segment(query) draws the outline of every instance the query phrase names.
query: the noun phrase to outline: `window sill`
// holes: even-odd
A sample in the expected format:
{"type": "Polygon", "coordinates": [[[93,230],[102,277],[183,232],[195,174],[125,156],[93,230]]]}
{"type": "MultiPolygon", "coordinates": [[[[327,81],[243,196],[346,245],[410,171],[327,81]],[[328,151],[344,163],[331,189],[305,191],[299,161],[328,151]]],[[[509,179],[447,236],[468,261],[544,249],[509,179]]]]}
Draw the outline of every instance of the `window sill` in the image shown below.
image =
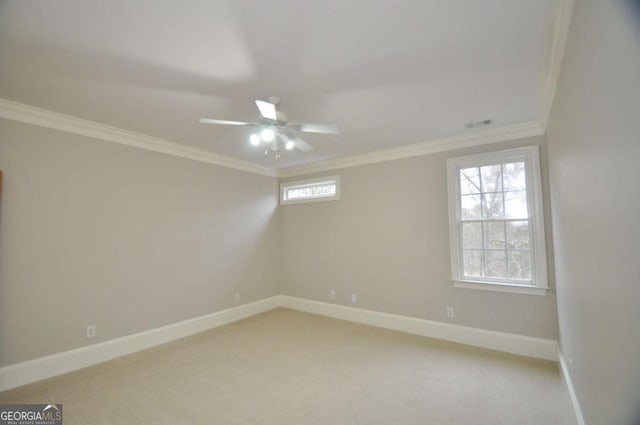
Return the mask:
{"type": "Polygon", "coordinates": [[[336,201],[340,200],[340,197],[336,195],[332,196],[320,197],[301,199],[287,200],[281,200],[279,205],[289,205],[309,203],[319,202],[336,201]]]}
{"type": "Polygon", "coordinates": [[[522,294],[530,295],[545,296],[551,288],[547,287],[539,287],[528,285],[505,284],[484,282],[480,281],[460,280],[452,280],[454,287],[458,288],[467,289],[481,290],[502,292],[522,294]]]}

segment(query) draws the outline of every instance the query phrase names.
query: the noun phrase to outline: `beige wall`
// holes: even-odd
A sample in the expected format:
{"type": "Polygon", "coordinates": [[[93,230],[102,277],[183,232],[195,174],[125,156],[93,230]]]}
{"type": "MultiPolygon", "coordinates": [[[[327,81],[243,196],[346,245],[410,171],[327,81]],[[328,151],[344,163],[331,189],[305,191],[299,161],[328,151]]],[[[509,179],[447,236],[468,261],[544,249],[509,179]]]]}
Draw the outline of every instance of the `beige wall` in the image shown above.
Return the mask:
{"type": "Polygon", "coordinates": [[[629,2],[617,1],[577,0],[561,77],[552,112],[548,136],[552,204],[556,253],[559,321],[561,348],[565,359],[574,361],[568,366],[587,424],[637,425],[640,420],[640,187],[640,10],[630,10],[629,2]]]}
{"type": "Polygon", "coordinates": [[[0,366],[14,363],[161,326],[234,306],[234,292],[241,292],[241,304],[280,293],[279,221],[277,217],[277,180],[270,178],[0,119],[0,168],[5,172],[0,219],[0,366]],[[97,336],[91,340],[84,337],[88,324],[97,324],[97,336]]]}
{"type": "Polygon", "coordinates": [[[551,292],[545,297],[454,288],[450,280],[446,158],[488,150],[544,143],[544,137],[518,141],[343,169],[323,174],[341,174],[342,197],[340,201],[281,206],[283,239],[285,294],[305,298],[329,302],[329,290],[337,290],[337,303],[368,309],[506,332],[553,339],[557,339],[555,293],[551,292]],[[446,317],[446,306],[454,306],[456,316],[453,320],[446,317]],[[352,304],[350,299],[352,292],[358,295],[358,304],[352,304]]]}
{"type": "MultiPolygon", "coordinates": [[[[455,289],[450,285],[446,191],[446,157],[488,149],[478,148],[340,170],[343,180],[343,199],[339,202],[277,207],[277,179],[228,169],[0,119],[0,167],[4,172],[4,186],[0,220],[0,366],[6,365],[138,332],[231,307],[235,293],[240,291],[243,303],[282,293],[327,301],[330,288],[338,291],[338,303],[350,305],[350,293],[358,293],[358,307],[547,338],[557,338],[554,293],[541,297],[455,289]],[[97,337],[88,340],[84,335],[88,324],[97,324],[97,337]],[[456,319],[446,318],[446,305],[456,308],[456,319]]],[[[495,145],[499,148],[545,143],[542,138],[495,145]]]]}

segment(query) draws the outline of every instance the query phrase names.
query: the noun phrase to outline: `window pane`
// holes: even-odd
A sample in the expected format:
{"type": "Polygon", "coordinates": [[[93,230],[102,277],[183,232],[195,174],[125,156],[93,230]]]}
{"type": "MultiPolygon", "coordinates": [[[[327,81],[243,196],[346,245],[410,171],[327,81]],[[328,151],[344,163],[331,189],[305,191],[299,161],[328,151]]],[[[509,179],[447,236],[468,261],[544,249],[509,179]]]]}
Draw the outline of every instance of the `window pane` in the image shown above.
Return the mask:
{"type": "Polygon", "coordinates": [[[498,192],[502,191],[502,176],[501,165],[493,165],[481,167],[482,187],[482,192],[498,192]]]}
{"type": "Polygon", "coordinates": [[[496,222],[490,222],[484,223],[485,227],[485,248],[490,249],[505,249],[505,223],[501,221],[496,222]]]}
{"type": "Polygon", "coordinates": [[[478,277],[482,276],[482,251],[478,250],[463,250],[463,268],[465,276],[474,276],[478,277]]]}
{"type": "Polygon", "coordinates": [[[530,251],[508,251],[509,270],[510,278],[514,279],[531,280],[531,256],[530,251]]]}
{"type": "Polygon", "coordinates": [[[467,219],[477,219],[481,218],[481,195],[462,195],[461,198],[461,217],[463,220],[467,219]]]}
{"type": "Polygon", "coordinates": [[[290,200],[300,199],[317,198],[335,196],[337,187],[335,183],[325,183],[320,185],[302,187],[292,188],[287,190],[285,199],[290,200]]]}
{"type": "Polygon", "coordinates": [[[482,249],[482,223],[476,222],[471,223],[462,223],[463,241],[463,249],[482,249]]]}
{"type": "Polygon", "coordinates": [[[529,226],[528,221],[506,221],[506,227],[507,245],[508,249],[525,250],[530,249],[530,243],[529,226]]]}
{"type": "Polygon", "coordinates": [[[526,195],[526,191],[510,191],[508,192],[504,192],[505,210],[505,218],[528,218],[527,202],[526,195]]]}
{"type": "Polygon", "coordinates": [[[480,187],[479,168],[467,168],[460,170],[460,186],[461,194],[473,194],[480,193],[480,187]]]}
{"type": "Polygon", "coordinates": [[[503,165],[503,182],[505,191],[520,190],[526,189],[526,185],[525,162],[517,162],[515,163],[509,163],[503,165]]]}
{"type": "Polygon", "coordinates": [[[503,218],[504,214],[503,209],[503,193],[491,193],[482,195],[483,197],[483,205],[484,209],[483,213],[483,218],[490,219],[498,219],[503,218]]]}
{"type": "Polygon", "coordinates": [[[304,202],[310,202],[316,200],[338,200],[340,192],[340,175],[334,175],[315,179],[293,181],[281,183],[281,195],[280,204],[304,202]]]}
{"type": "Polygon", "coordinates": [[[485,275],[489,277],[494,277],[507,278],[506,267],[506,255],[505,251],[485,251],[485,275]]]}

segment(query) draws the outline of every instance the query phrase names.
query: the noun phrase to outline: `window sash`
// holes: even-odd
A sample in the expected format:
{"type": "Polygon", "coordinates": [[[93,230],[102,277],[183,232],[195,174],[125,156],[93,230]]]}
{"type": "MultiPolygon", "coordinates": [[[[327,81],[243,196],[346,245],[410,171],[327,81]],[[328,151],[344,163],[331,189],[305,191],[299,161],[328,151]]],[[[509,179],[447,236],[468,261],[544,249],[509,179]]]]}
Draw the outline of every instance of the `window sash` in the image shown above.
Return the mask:
{"type": "Polygon", "coordinates": [[[461,220],[458,224],[458,229],[460,253],[460,275],[466,279],[494,281],[499,281],[502,283],[514,283],[519,284],[534,285],[533,254],[532,246],[531,223],[529,219],[480,219],[478,220],[461,220]],[[509,222],[526,222],[528,238],[529,249],[519,249],[509,247],[509,237],[506,225],[509,222]],[[531,278],[528,279],[511,277],[509,254],[514,252],[527,253],[529,258],[530,266],[529,264],[531,278]],[[486,252],[503,252],[505,255],[505,277],[493,276],[487,276],[486,256],[486,252]],[[505,223],[503,235],[504,247],[500,248],[491,248],[486,246],[487,242],[487,236],[484,223],[505,223]],[[464,264],[465,253],[470,251],[481,252],[481,268],[483,275],[472,275],[466,274],[464,264]],[[464,232],[463,225],[477,223],[481,224],[480,233],[480,247],[474,246],[469,247],[464,245],[464,232]]]}

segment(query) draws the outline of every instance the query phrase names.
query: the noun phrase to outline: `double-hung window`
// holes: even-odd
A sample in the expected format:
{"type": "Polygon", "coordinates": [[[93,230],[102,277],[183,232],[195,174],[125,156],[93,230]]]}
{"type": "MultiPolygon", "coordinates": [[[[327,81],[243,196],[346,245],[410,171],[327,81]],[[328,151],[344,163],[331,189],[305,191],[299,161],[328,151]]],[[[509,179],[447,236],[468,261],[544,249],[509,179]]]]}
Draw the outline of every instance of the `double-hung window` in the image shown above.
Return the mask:
{"type": "Polygon", "coordinates": [[[538,147],[534,146],[484,154],[448,159],[450,234],[452,280],[457,287],[537,294],[543,295],[548,290],[540,167],[538,147]]]}

